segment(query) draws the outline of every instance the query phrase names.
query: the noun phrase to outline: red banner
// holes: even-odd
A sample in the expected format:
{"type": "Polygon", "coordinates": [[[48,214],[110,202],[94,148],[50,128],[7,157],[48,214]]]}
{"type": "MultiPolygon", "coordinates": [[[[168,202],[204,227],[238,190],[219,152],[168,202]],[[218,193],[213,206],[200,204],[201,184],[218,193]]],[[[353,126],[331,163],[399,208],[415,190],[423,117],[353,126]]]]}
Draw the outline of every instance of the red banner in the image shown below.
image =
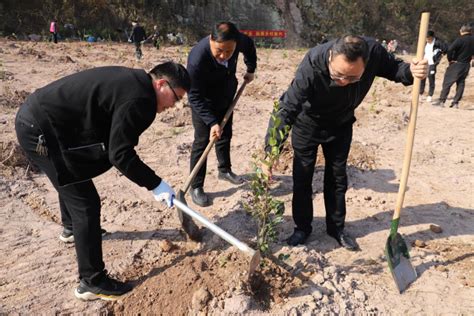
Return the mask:
{"type": "Polygon", "coordinates": [[[241,30],[239,31],[251,37],[268,37],[285,38],[286,36],[286,30],[241,30]]]}

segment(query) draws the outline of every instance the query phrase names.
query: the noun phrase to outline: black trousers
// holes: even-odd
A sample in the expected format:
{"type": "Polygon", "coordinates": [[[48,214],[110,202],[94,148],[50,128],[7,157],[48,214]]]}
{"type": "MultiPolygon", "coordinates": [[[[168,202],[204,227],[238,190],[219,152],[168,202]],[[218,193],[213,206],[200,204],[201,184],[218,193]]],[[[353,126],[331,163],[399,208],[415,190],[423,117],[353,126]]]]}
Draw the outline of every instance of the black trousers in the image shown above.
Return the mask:
{"type": "MultiPolygon", "coordinates": [[[[194,129],[194,141],[192,147],[190,165],[191,172],[204,152],[209,142],[210,132],[210,127],[206,125],[202,119],[192,110],[192,121],[194,129]]],[[[231,170],[230,146],[232,135],[232,127],[233,115],[231,115],[225,126],[220,139],[215,144],[215,149],[218,162],[218,169],[222,172],[227,172],[231,170]]],[[[206,172],[207,158],[191,184],[192,189],[204,186],[206,172]]],[[[225,117],[225,112],[218,115],[219,122],[225,117]]]]}
{"type": "Polygon", "coordinates": [[[470,63],[462,63],[456,62],[449,65],[447,69],[444,77],[442,90],[439,98],[441,102],[445,102],[449,93],[451,86],[456,82],[456,93],[452,102],[453,104],[457,104],[461,100],[464,90],[465,84],[465,80],[469,72],[470,68],[470,63]]]}
{"type": "Polygon", "coordinates": [[[79,273],[79,277],[88,283],[93,284],[104,272],[104,263],[102,259],[102,241],[100,227],[100,218],[101,204],[99,195],[92,181],[90,180],[83,182],[60,187],[57,182],[56,177],[56,171],[53,164],[48,156],[39,155],[35,150],[38,142],[38,137],[43,133],[34,118],[28,109],[31,105],[23,104],[17,114],[15,125],[18,140],[29,160],[42,170],[48,177],[58,193],[62,222],[65,227],[73,230],[79,273]]]}
{"type": "Polygon", "coordinates": [[[294,152],[293,167],[293,189],[292,212],[293,218],[296,225],[296,229],[303,231],[308,234],[312,231],[313,209],[312,194],[312,181],[317,155],[317,151],[320,144],[322,147],[325,160],[324,183],[324,201],[326,212],[326,225],[328,234],[336,234],[344,229],[346,211],[345,196],[347,189],[347,180],[346,165],[352,139],[352,123],[346,125],[333,132],[333,136],[328,137],[326,131],[311,126],[300,121],[294,125],[292,133],[292,144],[294,152]]]}
{"type": "MultiPolygon", "coordinates": [[[[429,87],[428,96],[433,96],[435,87],[435,81],[436,69],[437,65],[429,65],[428,79],[429,83],[429,87]]],[[[422,79],[424,80],[421,80],[420,90],[420,94],[423,94],[424,92],[425,87],[426,79],[422,79]]]]}

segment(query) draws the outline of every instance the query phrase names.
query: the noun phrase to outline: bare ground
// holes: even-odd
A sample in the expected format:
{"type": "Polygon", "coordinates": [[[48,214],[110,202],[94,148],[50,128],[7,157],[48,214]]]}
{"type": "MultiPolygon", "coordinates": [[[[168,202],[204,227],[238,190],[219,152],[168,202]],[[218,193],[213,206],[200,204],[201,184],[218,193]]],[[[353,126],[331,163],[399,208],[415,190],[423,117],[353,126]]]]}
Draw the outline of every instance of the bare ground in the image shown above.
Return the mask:
{"type": "MultiPolygon", "coordinates": [[[[159,51],[146,46],[142,63],[134,62],[132,45],[111,43],[38,43],[5,41],[0,41],[0,217],[0,313],[53,314],[111,313],[120,314],[231,314],[235,313],[270,314],[366,313],[379,314],[474,314],[474,255],[473,166],[474,76],[472,70],[467,80],[465,94],[460,109],[434,107],[424,102],[420,104],[411,173],[403,210],[400,231],[411,246],[410,253],[419,277],[402,295],[398,294],[384,258],[383,252],[398,189],[412,89],[379,78],[358,110],[349,167],[350,187],[347,193],[347,228],[358,240],[362,251],[353,253],[342,250],[325,232],[322,195],[323,159],[319,159],[313,182],[315,212],[314,231],[307,245],[289,249],[284,241],[292,231],[291,206],[291,151],[283,156],[273,192],[286,204],[285,222],[280,226],[280,239],[272,247],[273,256],[290,255],[286,261],[268,261],[250,282],[245,274],[248,262],[246,257],[207,230],[201,244],[188,241],[181,230],[174,210],[166,209],[152,199],[150,193],[130,182],[114,169],[94,180],[102,199],[102,226],[110,232],[103,240],[104,258],[108,272],[119,279],[132,282],[136,288],[122,300],[115,302],[81,302],[74,298],[73,289],[78,283],[74,248],[59,241],[57,237],[61,231],[57,197],[44,175],[36,173],[24,158],[16,143],[14,119],[17,108],[30,92],[58,78],[88,68],[105,65],[118,65],[149,69],[156,63],[171,59],[185,64],[189,47],[167,47],[159,51]],[[440,226],[443,232],[435,233],[432,224],[440,226]]],[[[288,86],[305,50],[267,50],[258,51],[259,63],[256,81],[248,86],[236,109],[232,155],[234,172],[248,176],[253,172],[250,163],[252,153],[261,148],[272,104],[288,86]]],[[[193,131],[188,107],[182,105],[161,115],[143,135],[138,146],[138,154],[160,175],[178,189],[184,183],[189,171],[189,157],[193,131]]],[[[255,224],[240,203],[248,197],[249,185],[233,186],[218,180],[215,155],[210,154],[206,187],[213,200],[212,207],[197,209],[225,230],[251,245],[255,242],[255,224]]],[[[439,94],[446,63],[441,63],[435,96],[439,94]]]]}

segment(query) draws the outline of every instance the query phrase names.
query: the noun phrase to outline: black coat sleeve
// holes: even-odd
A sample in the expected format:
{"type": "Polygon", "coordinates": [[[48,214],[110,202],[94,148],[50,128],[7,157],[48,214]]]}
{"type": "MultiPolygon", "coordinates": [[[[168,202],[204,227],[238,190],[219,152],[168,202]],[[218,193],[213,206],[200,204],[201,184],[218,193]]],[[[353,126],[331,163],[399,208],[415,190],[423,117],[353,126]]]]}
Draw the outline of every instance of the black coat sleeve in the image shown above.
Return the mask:
{"type": "Polygon", "coordinates": [[[140,186],[146,187],[149,191],[155,188],[161,183],[161,178],[139,158],[134,148],[139,143],[139,137],[152,123],[156,115],[156,110],[153,105],[143,102],[143,100],[136,100],[120,106],[114,111],[112,118],[111,131],[109,139],[109,159],[112,164],[123,173],[126,177],[140,186]]]}
{"type": "Polygon", "coordinates": [[[187,69],[191,79],[191,87],[188,93],[188,99],[193,109],[209,127],[219,123],[219,121],[211,109],[211,105],[209,100],[205,98],[204,94],[208,86],[207,80],[213,75],[209,72],[210,67],[206,65],[207,61],[201,56],[195,56],[191,54],[188,59],[187,69]]]}
{"type": "Polygon", "coordinates": [[[244,57],[244,63],[246,64],[247,68],[247,72],[252,73],[254,73],[257,66],[257,58],[255,45],[253,40],[248,36],[242,33],[240,33],[239,41],[240,51],[241,52],[243,53],[244,57]]]}
{"type": "MultiPolygon", "coordinates": [[[[302,111],[302,106],[309,98],[313,91],[315,76],[315,71],[310,56],[309,52],[304,58],[297,70],[295,77],[291,83],[290,86],[280,99],[278,107],[275,114],[281,121],[281,122],[277,129],[277,146],[281,147],[288,135],[282,138],[280,132],[284,132],[285,126],[291,128],[300,112],[302,111]]],[[[270,118],[265,139],[265,151],[269,152],[271,148],[269,144],[270,131],[274,126],[274,121],[270,118]]]]}
{"type": "Polygon", "coordinates": [[[460,48],[462,44],[462,42],[460,38],[457,38],[449,47],[447,53],[447,58],[449,62],[454,61],[456,60],[457,56],[456,57],[457,52],[460,48]]]}
{"type": "Polygon", "coordinates": [[[389,53],[379,44],[374,47],[375,53],[378,57],[378,67],[377,76],[379,76],[395,82],[400,82],[405,85],[409,85],[413,84],[413,77],[410,70],[410,64],[405,62],[402,60],[389,53]]]}

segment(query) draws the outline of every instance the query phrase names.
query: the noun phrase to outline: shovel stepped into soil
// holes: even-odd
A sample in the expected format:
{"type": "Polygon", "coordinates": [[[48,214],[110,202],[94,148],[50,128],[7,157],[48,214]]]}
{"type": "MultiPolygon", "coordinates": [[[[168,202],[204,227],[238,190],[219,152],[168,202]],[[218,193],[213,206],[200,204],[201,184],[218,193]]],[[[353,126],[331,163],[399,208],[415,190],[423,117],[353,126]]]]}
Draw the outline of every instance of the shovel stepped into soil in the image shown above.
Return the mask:
{"type": "MultiPolygon", "coordinates": [[[[397,232],[400,220],[400,215],[406,190],[412,154],[416,124],[420,86],[421,80],[415,77],[412,92],[412,98],[410,118],[408,128],[402,172],[395,210],[391,224],[390,233],[386,243],[385,252],[390,270],[399,292],[402,293],[410,284],[416,280],[417,274],[410,262],[408,248],[402,236],[397,232]]],[[[418,41],[416,56],[418,60],[422,60],[424,55],[424,48],[428,29],[429,17],[430,13],[424,12],[421,17],[420,27],[418,41]]]]}

